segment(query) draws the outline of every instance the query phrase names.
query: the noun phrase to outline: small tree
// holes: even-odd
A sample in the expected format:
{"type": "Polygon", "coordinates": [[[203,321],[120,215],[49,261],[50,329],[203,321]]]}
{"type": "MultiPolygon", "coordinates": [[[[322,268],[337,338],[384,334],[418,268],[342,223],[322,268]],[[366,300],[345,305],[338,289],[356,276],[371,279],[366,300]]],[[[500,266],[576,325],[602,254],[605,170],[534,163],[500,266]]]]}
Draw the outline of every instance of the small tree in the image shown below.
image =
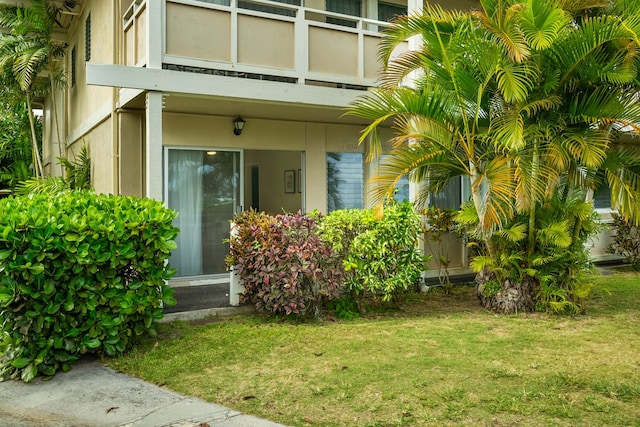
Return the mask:
{"type": "MultiPolygon", "coordinates": [[[[31,141],[29,123],[25,103],[13,95],[10,90],[0,90],[0,189],[14,190],[17,184],[33,175],[31,141]]],[[[41,121],[36,120],[36,134],[41,135],[42,126],[41,121]]]]}
{"type": "MultiPolygon", "coordinates": [[[[55,86],[63,83],[61,69],[57,61],[63,57],[66,46],[62,43],[54,41],[52,35],[59,12],[58,8],[48,0],[31,0],[31,6],[12,6],[4,5],[0,6],[0,28],[9,28],[9,33],[0,32],[0,71],[4,83],[14,86],[22,91],[30,124],[35,177],[43,177],[43,170],[38,138],[36,130],[36,123],[33,112],[33,102],[34,96],[41,95],[49,91],[53,98],[54,116],[57,124],[57,115],[55,111],[55,86]],[[47,71],[47,78],[41,75],[42,71],[47,71]],[[44,79],[44,84],[37,81],[44,79]]],[[[58,139],[58,144],[63,143],[57,125],[58,139]]]]}

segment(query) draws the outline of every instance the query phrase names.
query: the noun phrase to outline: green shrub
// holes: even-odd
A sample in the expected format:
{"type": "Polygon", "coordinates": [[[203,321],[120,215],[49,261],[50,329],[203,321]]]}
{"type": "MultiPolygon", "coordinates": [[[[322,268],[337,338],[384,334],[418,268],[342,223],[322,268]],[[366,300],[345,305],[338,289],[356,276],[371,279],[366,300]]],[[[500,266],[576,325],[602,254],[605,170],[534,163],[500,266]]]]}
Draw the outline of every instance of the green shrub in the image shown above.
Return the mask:
{"type": "Polygon", "coordinates": [[[258,309],[278,313],[303,315],[310,312],[319,317],[323,299],[331,299],[338,296],[338,289],[342,279],[342,269],[335,253],[320,240],[316,232],[316,219],[299,214],[270,216],[262,212],[247,211],[234,217],[234,233],[230,239],[230,252],[226,263],[233,268],[239,278],[240,285],[244,286],[243,301],[255,304],[258,309]]]}
{"type": "MultiPolygon", "coordinates": [[[[523,310],[570,314],[584,312],[586,308],[585,304],[593,289],[593,284],[588,280],[593,268],[586,243],[600,231],[599,216],[583,194],[575,194],[571,197],[555,196],[548,202],[536,209],[533,246],[528,242],[530,213],[519,213],[492,234],[490,241],[494,249],[493,256],[489,255],[486,247],[472,240],[479,237],[471,235],[471,241],[479,252],[469,264],[475,272],[487,272],[481,277],[490,277],[501,285],[497,291],[491,283],[485,288],[481,302],[486,308],[501,312],[514,312],[523,310]],[[521,294],[526,306],[520,305],[510,290],[511,285],[532,283],[527,288],[531,295],[521,294]],[[505,303],[512,307],[512,311],[505,311],[505,303]]],[[[461,225],[473,229],[477,223],[477,214],[471,202],[466,202],[462,207],[456,218],[461,225]]]]}
{"type": "Polygon", "coordinates": [[[398,203],[394,202],[384,207],[382,219],[376,219],[373,211],[356,209],[335,211],[322,220],[320,231],[322,238],[330,244],[335,250],[343,255],[343,263],[346,272],[345,285],[359,305],[360,309],[364,310],[364,299],[369,296],[385,301],[396,300],[399,292],[406,290],[416,282],[425,267],[425,260],[418,247],[418,240],[422,230],[420,217],[409,202],[398,203]]]}
{"type": "Polygon", "coordinates": [[[54,196],[38,195],[4,199],[0,201],[0,298],[0,378],[21,377],[26,383],[39,374],[50,376],[60,369],[65,370],[84,353],[105,353],[109,355],[121,353],[130,345],[133,338],[144,333],[154,333],[153,322],[163,316],[163,305],[173,304],[172,291],[165,283],[174,273],[166,263],[178,231],[172,224],[176,212],[165,208],[161,202],[148,199],[99,195],[86,191],[71,191],[54,196]]]}

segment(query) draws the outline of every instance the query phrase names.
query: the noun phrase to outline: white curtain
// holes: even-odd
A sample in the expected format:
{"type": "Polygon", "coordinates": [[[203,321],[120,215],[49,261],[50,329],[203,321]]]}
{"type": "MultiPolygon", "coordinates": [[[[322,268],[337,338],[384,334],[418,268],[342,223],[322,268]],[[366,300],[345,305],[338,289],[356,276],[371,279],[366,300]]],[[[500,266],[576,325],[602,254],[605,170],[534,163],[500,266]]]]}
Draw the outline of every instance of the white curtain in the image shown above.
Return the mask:
{"type": "Polygon", "coordinates": [[[202,262],[202,182],[203,152],[194,150],[169,150],[169,173],[168,182],[169,190],[168,199],[170,208],[175,210],[180,214],[174,221],[174,225],[179,228],[180,232],[176,240],[177,249],[173,251],[170,261],[170,265],[177,270],[177,276],[190,276],[201,275],[203,271],[202,262]]]}

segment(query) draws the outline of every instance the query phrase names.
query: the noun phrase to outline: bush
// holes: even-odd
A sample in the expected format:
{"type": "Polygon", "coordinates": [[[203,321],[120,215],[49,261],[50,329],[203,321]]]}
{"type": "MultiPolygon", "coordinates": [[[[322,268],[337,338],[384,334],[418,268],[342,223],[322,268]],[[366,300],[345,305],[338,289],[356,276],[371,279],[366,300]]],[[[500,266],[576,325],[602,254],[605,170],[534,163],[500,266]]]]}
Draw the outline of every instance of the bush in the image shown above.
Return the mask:
{"type": "Polygon", "coordinates": [[[234,217],[234,232],[230,240],[230,252],[226,263],[233,267],[244,290],[242,300],[256,305],[257,309],[278,313],[303,315],[311,311],[319,317],[323,299],[330,299],[338,296],[338,289],[342,279],[342,269],[335,253],[319,239],[316,233],[316,219],[300,214],[270,216],[263,212],[247,211],[234,217]]]}
{"type": "Polygon", "coordinates": [[[612,243],[608,246],[608,251],[613,254],[618,254],[624,257],[624,261],[629,264],[635,271],[640,271],[640,230],[616,212],[612,213],[613,222],[610,227],[616,232],[612,234],[612,243]]]}
{"type": "Polygon", "coordinates": [[[172,224],[175,214],[160,202],[148,199],[99,195],[86,191],[68,192],[54,196],[37,195],[4,199],[0,201],[0,278],[0,375],[3,379],[21,377],[26,383],[39,374],[50,376],[60,369],[65,370],[84,353],[103,353],[110,355],[124,352],[134,337],[147,333],[154,333],[153,322],[163,316],[163,305],[173,304],[172,291],[165,283],[174,273],[166,263],[178,232],[172,224]]]}
{"type": "MultiPolygon", "coordinates": [[[[585,312],[586,302],[595,286],[589,281],[592,265],[586,243],[601,230],[598,216],[591,203],[585,200],[584,194],[575,194],[571,197],[555,196],[549,201],[536,209],[533,240],[533,247],[529,239],[529,230],[530,213],[520,213],[493,233],[490,240],[495,252],[491,257],[486,247],[473,240],[479,237],[472,234],[470,240],[480,254],[475,256],[470,264],[473,270],[480,273],[477,278],[480,303],[485,307],[498,312],[511,313],[526,311],[539,311],[569,314],[585,312]]],[[[471,202],[466,202],[455,218],[461,225],[473,229],[477,224],[477,214],[471,202]]]]}
{"type": "Polygon", "coordinates": [[[399,292],[406,290],[416,282],[425,267],[425,259],[421,255],[417,245],[422,230],[420,217],[409,202],[398,203],[393,202],[384,207],[383,218],[376,219],[373,211],[356,209],[335,211],[322,220],[320,231],[321,235],[335,250],[343,255],[343,263],[346,272],[345,281],[346,286],[362,311],[364,307],[364,299],[369,295],[384,301],[397,300],[399,292]]]}

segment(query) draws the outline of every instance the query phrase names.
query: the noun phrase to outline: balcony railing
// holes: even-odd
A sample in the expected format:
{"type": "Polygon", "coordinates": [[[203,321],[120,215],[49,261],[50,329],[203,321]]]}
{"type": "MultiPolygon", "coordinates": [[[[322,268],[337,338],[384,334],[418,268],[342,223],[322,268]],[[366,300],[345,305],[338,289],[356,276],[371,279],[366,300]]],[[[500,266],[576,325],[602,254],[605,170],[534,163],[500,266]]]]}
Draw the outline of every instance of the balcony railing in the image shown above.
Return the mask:
{"type": "MultiPolygon", "coordinates": [[[[234,76],[260,78],[297,83],[347,87],[365,87],[373,85],[378,77],[380,66],[377,60],[377,49],[381,35],[378,30],[389,24],[374,20],[305,7],[264,0],[162,0],[164,4],[163,22],[162,61],[164,68],[234,76]]],[[[147,0],[134,0],[124,16],[124,65],[147,66],[146,50],[147,42],[147,0]]]]}

